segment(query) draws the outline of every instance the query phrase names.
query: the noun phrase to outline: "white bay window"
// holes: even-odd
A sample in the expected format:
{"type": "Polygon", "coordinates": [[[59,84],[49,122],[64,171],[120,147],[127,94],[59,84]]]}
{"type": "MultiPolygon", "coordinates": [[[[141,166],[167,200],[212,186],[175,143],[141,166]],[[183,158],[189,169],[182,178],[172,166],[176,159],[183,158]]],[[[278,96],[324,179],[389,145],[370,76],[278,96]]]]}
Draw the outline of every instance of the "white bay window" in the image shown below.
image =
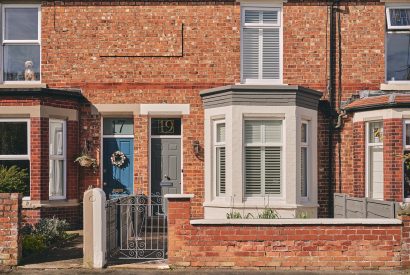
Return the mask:
{"type": "Polygon", "coordinates": [[[66,123],[64,120],[50,119],[49,128],[49,138],[50,144],[49,148],[50,164],[49,171],[50,169],[49,178],[49,193],[50,199],[65,199],[66,193],[66,123]]]}
{"type": "Polygon", "coordinates": [[[40,5],[30,4],[4,4],[2,7],[2,43],[3,65],[2,63],[3,72],[2,77],[4,82],[13,82],[40,81],[40,68],[41,36],[40,32],[41,28],[41,20],[40,5]]]}
{"type": "Polygon", "coordinates": [[[242,8],[242,52],[241,56],[242,60],[242,82],[249,83],[265,82],[274,83],[281,83],[282,68],[281,63],[281,8],[247,7],[242,8]]]}
{"type": "Polygon", "coordinates": [[[269,195],[276,196],[281,195],[281,168],[282,134],[282,121],[278,120],[245,120],[245,196],[262,196],[269,195]]]}

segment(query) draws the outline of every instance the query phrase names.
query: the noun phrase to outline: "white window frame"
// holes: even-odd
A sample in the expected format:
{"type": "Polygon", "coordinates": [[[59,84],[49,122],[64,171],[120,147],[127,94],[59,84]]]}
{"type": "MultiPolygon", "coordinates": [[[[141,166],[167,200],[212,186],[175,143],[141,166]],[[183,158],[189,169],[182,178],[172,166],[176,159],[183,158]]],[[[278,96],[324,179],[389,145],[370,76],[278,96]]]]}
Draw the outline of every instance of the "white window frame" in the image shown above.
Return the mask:
{"type": "Polygon", "coordinates": [[[387,23],[386,25],[385,42],[385,82],[389,84],[410,84],[410,80],[389,80],[387,77],[388,55],[387,38],[387,34],[392,33],[406,33],[410,32],[410,25],[408,26],[391,26],[390,13],[390,9],[410,8],[409,4],[402,3],[404,4],[396,3],[398,4],[386,4],[385,14],[387,23]]]}
{"type": "MultiPolygon", "coordinates": [[[[277,199],[278,198],[282,198],[284,194],[283,178],[284,166],[285,165],[283,161],[284,159],[284,119],[269,117],[245,117],[243,121],[243,154],[243,170],[243,198],[248,199],[266,197],[277,199]],[[261,172],[261,194],[247,194],[246,191],[246,147],[280,147],[281,156],[280,157],[280,194],[265,194],[265,183],[264,172],[261,172]],[[253,121],[251,120],[262,121],[281,121],[281,142],[273,142],[249,143],[246,142],[245,131],[245,125],[246,121],[253,121]]],[[[264,167],[261,169],[264,171],[264,167]]]]}
{"type": "Polygon", "coordinates": [[[0,78],[0,82],[6,84],[36,84],[41,83],[41,64],[42,60],[41,51],[41,4],[0,4],[1,8],[1,19],[2,25],[1,29],[2,33],[1,36],[2,47],[1,52],[1,69],[2,67],[0,78]],[[40,70],[40,79],[33,81],[8,81],[4,80],[4,49],[6,45],[38,45],[40,49],[40,62],[39,66],[40,70]],[[5,36],[5,10],[8,8],[38,8],[38,40],[6,40],[4,36],[5,36]]]}
{"type": "MultiPolygon", "coordinates": [[[[49,201],[50,200],[62,200],[66,199],[67,191],[67,121],[62,119],[49,119],[49,129],[52,122],[62,123],[63,125],[63,154],[61,155],[52,155],[50,149],[49,152],[49,162],[52,160],[63,160],[64,173],[63,176],[63,195],[61,196],[52,196],[49,191],[49,201]]],[[[51,137],[49,134],[49,149],[50,147],[51,141],[51,137]]],[[[49,183],[49,189],[50,191],[50,181],[49,183]]],[[[49,170],[49,174],[50,176],[50,172],[49,170]]]]}
{"type": "MultiPolygon", "coordinates": [[[[283,5],[277,5],[273,6],[264,4],[250,4],[248,5],[241,5],[241,15],[240,54],[240,78],[242,84],[283,84],[283,15],[282,17],[283,5]],[[243,74],[244,69],[243,52],[243,45],[244,41],[243,36],[243,28],[254,28],[258,29],[263,28],[279,28],[279,67],[279,79],[244,79],[243,74]],[[278,24],[260,24],[245,23],[245,11],[249,10],[262,11],[264,10],[273,11],[278,11],[278,24]]],[[[259,75],[261,74],[262,66],[262,58],[259,62],[259,75]]],[[[263,45],[259,44],[259,55],[261,55],[263,45]]]]}
{"type": "MultiPolygon", "coordinates": [[[[383,140],[381,142],[375,143],[370,143],[369,140],[370,139],[369,132],[369,124],[372,123],[377,122],[381,122],[383,126],[383,137],[384,139],[384,120],[368,120],[370,121],[366,121],[365,128],[365,182],[366,186],[365,191],[365,195],[368,199],[373,197],[370,197],[370,162],[370,147],[379,147],[384,148],[383,144],[383,140]]],[[[384,160],[383,162],[383,167],[384,165],[384,160]]],[[[383,152],[383,156],[384,158],[384,154],[383,152]]]]}
{"type": "MultiPolygon", "coordinates": [[[[27,126],[27,154],[25,155],[0,155],[0,160],[28,160],[30,164],[29,170],[30,180],[30,195],[31,193],[31,134],[30,136],[31,128],[30,119],[26,118],[0,118],[0,122],[26,122],[27,126]]],[[[30,196],[26,196],[22,198],[24,199],[22,200],[30,200],[30,196]]]]}
{"type": "MultiPolygon", "coordinates": [[[[311,174],[310,169],[311,171],[310,165],[311,167],[310,157],[311,153],[310,152],[310,125],[309,121],[305,120],[304,119],[301,123],[301,127],[300,128],[301,132],[301,136],[302,138],[302,126],[306,124],[306,140],[304,143],[301,138],[300,140],[300,153],[301,155],[302,148],[306,148],[306,162],[307,160],[306,167],[306,176],[307,180],[306,187],[306,196],[302,196],[302,186],[303,182],[302,175],[300,175],[300,182],[301,184],[300,189],[300,193],[299,193],[302,200],[308,200],[310,195],[311,174]]],[[[301,161],[300,168],[302,168],[303,163],[301,161]]]]}
{"type": "Polygon", "coordinates": [[[215,196],[218,197],[225,197],[226,193],[226,126],[225,120],[220,119],[222,120],[214,120],[213,123],[213,159],[212,157],[213,163],[214,173],[213,177],[215,184],[214,183],[215,191],[215,196]],[[217,152],[218,148],[222,148],[220,147],[225,147],[225,193],[220,193],[220,185],[218,182],[218,172],[217,174],[218,169],[217,152]],[[222,142],[218,142],[217,135],[218,137],[217,126],[221,124],[225,125],[225,140],[222,142]]]}

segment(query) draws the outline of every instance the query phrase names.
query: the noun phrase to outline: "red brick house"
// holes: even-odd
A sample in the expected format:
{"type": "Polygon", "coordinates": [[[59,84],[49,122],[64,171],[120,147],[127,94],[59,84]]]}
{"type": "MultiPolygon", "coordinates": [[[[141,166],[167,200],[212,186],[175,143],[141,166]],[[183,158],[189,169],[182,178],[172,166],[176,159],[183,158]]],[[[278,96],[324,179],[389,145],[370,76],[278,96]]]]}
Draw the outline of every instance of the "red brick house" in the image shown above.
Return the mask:
{"type": "Polygon", "coordinates": [[[168,192],[196,194],[191,208],[194,216],[222,218],[233,208],[251,211],[267,205],[278,210],[281,217],[293,217],[304,211],[313,217],[331,216],[333,192],[343,192],[355,196],[404,201],[410,196],[409,177],[403,168],[402,154],[410,149],[409,42],[410,6],[402,1],[262,1],[68,1],[2,1],[2,34],[0,102],[0,166],[18,165],[30,172],[30,191],[23,200],[25,219],[32,222],[41,217],[58,215],[75,224],[80,223],[80,205],[83,192],[90,186],[101,187],[111,196],[123,193],[152,193],[160,191],[160,183],[164,178],[171,183],[168,192]],[[96,161],[97,167],[82,167],[73,161],[83,152],[96,161]]]}

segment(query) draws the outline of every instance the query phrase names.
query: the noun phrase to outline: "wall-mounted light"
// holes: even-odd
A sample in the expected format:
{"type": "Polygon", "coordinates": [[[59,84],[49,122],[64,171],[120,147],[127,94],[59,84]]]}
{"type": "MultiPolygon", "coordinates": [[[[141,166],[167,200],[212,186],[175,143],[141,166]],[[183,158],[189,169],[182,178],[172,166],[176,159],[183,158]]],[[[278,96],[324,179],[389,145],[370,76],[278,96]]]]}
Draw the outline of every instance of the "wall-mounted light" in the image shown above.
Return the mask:
{"type": "Polygon", "coordinates": [[[196,156],[198,156],[200,153],[200,144],[198,140],[193,140],[195,141],[192,141],[193,150],[196,156]]]}

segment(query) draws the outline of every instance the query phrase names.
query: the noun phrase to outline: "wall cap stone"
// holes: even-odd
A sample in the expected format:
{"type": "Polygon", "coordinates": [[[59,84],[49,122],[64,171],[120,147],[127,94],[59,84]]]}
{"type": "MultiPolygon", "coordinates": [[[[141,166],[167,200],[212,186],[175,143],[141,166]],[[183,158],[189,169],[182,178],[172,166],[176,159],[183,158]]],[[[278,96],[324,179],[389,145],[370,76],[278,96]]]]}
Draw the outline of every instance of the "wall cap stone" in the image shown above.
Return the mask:
{"type": "Polygon", "coordinates": [[[399,219],[355,219],[351,218],[347,219],[338,219],[325,218],[321,219],[207,219],[191,220],[190,223],[192,225],[401,225],[402,221],[399,219]]]}
{"type": "Polygon", "coordinates": [[[163,198],[170,199],[189,199],[194,198],[194,194],[167,194],[163,196],[165,197],[163,198]]]}

